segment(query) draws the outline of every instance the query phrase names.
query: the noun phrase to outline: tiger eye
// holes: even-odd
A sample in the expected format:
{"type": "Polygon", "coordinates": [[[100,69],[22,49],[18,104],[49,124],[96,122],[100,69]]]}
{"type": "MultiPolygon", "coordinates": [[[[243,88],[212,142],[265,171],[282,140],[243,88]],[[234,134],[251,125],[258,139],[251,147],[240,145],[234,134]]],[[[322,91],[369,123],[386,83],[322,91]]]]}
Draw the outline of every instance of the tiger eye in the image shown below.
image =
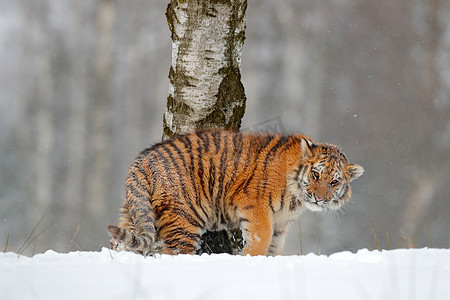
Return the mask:
{"type": "Polygon", "coordinates": [[[312,171],[312,173],[311,173],[313,178],[316,180],[319,180],[320,176],[320,173],[316,171],[312,171]]]}
{"type": "Polygon", "coordinates": [[[330,183],[331,186],[337,186],[339,183],[339,181],[335,179],[336,180],[332,180],[330,183]]]}

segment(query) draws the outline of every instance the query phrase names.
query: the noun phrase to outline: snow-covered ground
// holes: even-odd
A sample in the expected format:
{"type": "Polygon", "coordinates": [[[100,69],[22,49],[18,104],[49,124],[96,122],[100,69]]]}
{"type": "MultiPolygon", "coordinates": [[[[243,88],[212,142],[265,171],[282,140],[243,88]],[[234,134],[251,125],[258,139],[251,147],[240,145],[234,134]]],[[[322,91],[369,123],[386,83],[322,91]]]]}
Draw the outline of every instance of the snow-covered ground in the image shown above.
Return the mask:
{"type": "Polygon", "coordinates": [[[311,254],[304,256],[255,257],[230,256],[225,254],[194,256],[187,255],[146,257],[124,252],[118,253],[105,248],[100,252],[76,252],[61,254],[51,251],[29,258],[12,253],[0,254],[0,299],[47,299],[169,299],[247,299],[384,299],[450,299],[450,249],[422,249],[379,251],[360,250],[355,254],[348,252],[337,253],[330,256],[319,256],[311,254]]]}

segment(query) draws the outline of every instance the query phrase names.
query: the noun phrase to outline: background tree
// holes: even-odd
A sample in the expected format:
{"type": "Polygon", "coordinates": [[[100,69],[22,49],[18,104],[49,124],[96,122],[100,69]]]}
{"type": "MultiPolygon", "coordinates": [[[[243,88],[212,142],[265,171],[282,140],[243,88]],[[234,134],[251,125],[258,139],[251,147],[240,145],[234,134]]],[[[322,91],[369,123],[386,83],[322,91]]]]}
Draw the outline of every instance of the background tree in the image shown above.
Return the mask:
{"type": "MultiPolygon", "coordinates": [[[[172,62],[169,73],[170,84],[166,111],[163,118],[164,139],[179,134],[189,133],[204,128],[216,128],[232,130],[239,130],[245,109],[246,98],[243,85],[241,81],[241,53],[245,37],[245,15],[247,4],[247,0],[232,0],[218,1],[196,0],[180,1],[172,0],[168,6],[166,14],[172,41],[172,62]]],[[[202,238],[203,244],[200,252],[237,252],[239,243],[242,239],[240,232],[234,230],[229,239],[226,231],[206,233],[202,238]]]]}

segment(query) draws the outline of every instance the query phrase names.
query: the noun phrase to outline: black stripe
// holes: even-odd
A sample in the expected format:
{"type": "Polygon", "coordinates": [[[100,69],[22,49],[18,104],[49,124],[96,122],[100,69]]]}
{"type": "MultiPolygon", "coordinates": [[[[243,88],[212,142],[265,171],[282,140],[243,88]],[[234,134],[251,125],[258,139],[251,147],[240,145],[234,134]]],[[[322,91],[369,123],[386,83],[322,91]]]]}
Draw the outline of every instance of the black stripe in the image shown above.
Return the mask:
{"type": "MultiPolygon", "coordinates": [[[[224,142],[223,151],[221,155],[219,170],[220,170],[219,183],[218,192],[216,198],[217,208],[218,204],[222,204],[220,207],[222,216],[223,218],[223,213],[227,212],[226,211],[226,205],[225,201],[223,201],[224,194],[227,190],[228,189],[224,189],[224,184],[225,178],[228,162],[227,155],[228,157],[228,139],[226,138],[225,137],[224,142]]],[[[221,220],[221,224],[226,224],[225,220],[221,220]]],[[[229,183],[231,182],[227,182],[227,186],[229,183]]]]}
{"type": "Polygon", "coordinates": [[[272,213],[276,213],[275,212],[273,205],[272,198],[272,194],[269,194],[269,206],[271,209],[272,213]]]}
{"type": "Polygon", "coordinates": [[[303,178],[303,177],[305,173],[307,168],[306,165],[300,165],[299,170],[298,168],[296,179],[298,180],[299,178],[303,178]]]}
{"type": "MultiPolygon", "coordinates": [[[[204,175],[203,156],[203,147],[200,145],[200,141],[198,139],[198,143],[197,150],[198,152],[196,157],[198,158],[198,170],[197,170],[200,182],[200,187],[199,187],[203,194],[205,198],[205,199],[209,198],[206,189],[204,181],[204,175]]],[[[200,201],[200,199],[197,199],[197,201],[200,201]]]]}
{"type": "MultiPolygon", "coordinates": [[[[141,238],[141,243],[143,243],[143,247],[147,249],[149,246],[148,241],[147,243],[147,239],[143,238],[141,238]]],[[[152,240],[152,238],[149,239],[152,240]]]]}
{"type": "Polygon", "coordinates": [[[152,158],[148,155],[146,157],[148,160],[148,167],[151,172],[149,176],[153,177],[152,178],[152,180],[151,189],[149,190],[150,194],[150,202],[152,203],[153,196],[156,190],[157,180],[156,172],[155,167],[155,163],[152,158]]]}
{"type": "Polygon", "coordinates": [[[210,145],[209,137],[207,133],[208,132],[201,132],[197,133],[197,135],[203,142],[203,147],[205,152],[209,152],[209,143],[210,145]]]}
{"type": "MultiPolygon", "coordinates": [[[[256,157],[259,156],[254,154],[256,153],[253,153],[253,149],[249,147],[246,152],[245,161],[246,162],[241,165],[242,166],[241,173],[245,173],[249,167],[252,159],[252,157],[256,157]]],[[[257,158],[253,159],[256,161],[257,158]]],[[[256,169],[255,167],[253,171],[256,169]]]]}
{"type": "Polygon", "coordinates": [[[188,136],[183,136],[178,139],[179,140],[183,143],[189,154],[190,159],[189,168],[189,177],[190,177],[193,188],[194,189],[198,199],[199,197],[200,199],[200,195],[194,179],[195,170],[194,157],[192,149],[192,144],[191,140],[186,137],[188,136]]]}
{"type": "Polygon", "coordinates": [[[133,221],[134,225],[136,225],[135,222],[137,218],[136,217],[136,211],[134,209],[130,209],[128,206],[128,212],[132,221],[133,221]]]}
{"type": "Polygon", "coordinates": [[[347,184],[345,184],[343,190],[343,192],[339,198],[340,198],[347,194],[347,193],[349,189],[349,185],[347,184]]]}
{"type": "Polygon", "coordinates": [[[279,211],[283,210],[285,197],[285,189],[283,189],[282,192],[280,200],[280,207],[279,211]]]}
{"type": "Polygon", "coordinates": [[[306,177],[307,177],[306,174],[308,171],[308,166],[305,165],[303,168],[303,170],[301,176],[302,179],[306,177]]]}
{"type": "Polygon", "coordinates": [[[220,148],[221,139],[221,135],[220,132],[216,131],[214,131],[210,134],[212,134],[216,150],[216,154],[217,154],[220,148]]]}
{"type": "Polygon", "coordinates": [[[237,175],[236,174],[236,173],[239,167],[239,161],[242,154],[243,149],[242,144],[242,134],[235,134],[233,137],[233,146],[235,154],[234,157],[234,169],[233,174],[237,175]]]}
{"type": "Polygon", "coordinates": [[[224,147],[223,151],[221,155],[219,170],[220,174],[219,179],[219,187],[218,192],[216,197],[216,201],[220,201],[222,198],[224,190],[224,180],[227,167],[227,162],[228,146],[227,139],[225,139],[224,142],[224,147]]]}
{"type": "MultiPolygon", "coordinates": [[[[202,208],[203,212],[204,210],[202,204],[203,201],[206,201],[211,198],[211,194],[207,192],[207,186],[205,182],[205,177],[204,179],[205,174],[203,160],[203,156],[200,152],[198,156],[199,160],[199,165],[198,174],[200,181],[200,187],[199,187],[203,193],[204,197],[197,197],[196,202],[197,205],[202,208]]],[[[205,215],[207,216],[206,212],[205,215]]]]}
{"type": "Polygon", "coordinates": [[[216,167],[214,163],[212,156],[210,159],[210,168],[209,185],[209,192],[212,197],[214,197],[214,188],[216,181],[216,167]]]}
{"type": "Polygon", "coordinates": [[[220,224],[226,224],[228,223],[226,218],[223,213],[223,211],[221,211],[219,215],[219,220],[220,224]]]}
{"type": "Polygon", "coordinates": [[[253,173],[245,180],[245,184],[243,186],[243,190],[247,195],[248,193],[248,187],[253,178],[255,174],[255,172],[251,172],[253,173]]]}
{"type": "MultiPolygon", "coordinates": [[[[262,189],[262,196],[264,196],[264,193],[265,195],[268,179],[268,177],[267,172],[264,172],[264,177],[262,189]]],[[[257,197],[259,200],[260,196],[260,191],[261,193],[259,186],[260,186],[258,183],[257,190],[257,197]]]]}

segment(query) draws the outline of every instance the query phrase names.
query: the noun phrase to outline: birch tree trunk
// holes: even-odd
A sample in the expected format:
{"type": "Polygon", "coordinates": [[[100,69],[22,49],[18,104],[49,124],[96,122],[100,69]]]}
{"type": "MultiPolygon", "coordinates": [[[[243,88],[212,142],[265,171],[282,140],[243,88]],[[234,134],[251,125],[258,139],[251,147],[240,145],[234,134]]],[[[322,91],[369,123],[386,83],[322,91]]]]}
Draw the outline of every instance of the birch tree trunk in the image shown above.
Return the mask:
{"type": "MultiPolygon", "coordinates": [[[[217,128],[233,130],[239,130],[245,107],[246,98],[241,79],[241,53],[245,37],[245,13],[247,5],[247,0],[218,0],[214,1],[202,0],[171,0],[166,11],[166,15],[172,39],[172,61],[169,73],[170,82],[167,103],[167,109],[163,117],[163,138],[169,138],[175,135],[193,132],[200,128],[217,128]]],[[[208,232],[202,237],[203,245],[199,252],[218,253],[226,252],[231,253],[237,253],[242,240],[240,231],[231,232],[230,237],[226,231],[220,232],[208,232]]]]}
{"type": "Polygon", "coordinates": [[[245,37],[245,12],[247,4],[247,0],[224,0],[220,1],[192,0],[182,1],[172,0],[168,6],[166,14],[172,40],[172,63],[169,73],[170,84],[166,111],[163,118],[164,139],[174,135],[192,132],[199,128],[221,128],[235,130],[239,129],[244,112],[246,99],[241,79],[240,69],[241,52],[245,37]]]}

